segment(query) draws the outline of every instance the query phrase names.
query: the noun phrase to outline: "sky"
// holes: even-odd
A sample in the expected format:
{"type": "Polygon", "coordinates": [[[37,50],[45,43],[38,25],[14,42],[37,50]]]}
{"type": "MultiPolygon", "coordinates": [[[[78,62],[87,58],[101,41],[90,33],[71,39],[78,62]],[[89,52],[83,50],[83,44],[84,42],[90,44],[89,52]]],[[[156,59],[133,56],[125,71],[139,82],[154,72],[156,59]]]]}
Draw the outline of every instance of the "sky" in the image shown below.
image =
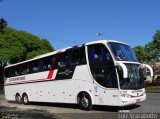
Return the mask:
{"type": "Polygon", "coordinates": [[[160,27],[160,0],[0,0],[0,18],[4,18],[7,22],[8,26],[16,29],[26,31],[38,36],[41,38],[45,38],[49,40],[49,41],[56,50],[67,47],[82,44],[84,43],[101,39],[112,40],[116,40],[127,43],[132,47],[138,46],[139,45],[143,46],[149,42],[153,40],[152,37],[160,27]],[[101,33],[103,34],[100,38],[95,34],[101,33]]]}

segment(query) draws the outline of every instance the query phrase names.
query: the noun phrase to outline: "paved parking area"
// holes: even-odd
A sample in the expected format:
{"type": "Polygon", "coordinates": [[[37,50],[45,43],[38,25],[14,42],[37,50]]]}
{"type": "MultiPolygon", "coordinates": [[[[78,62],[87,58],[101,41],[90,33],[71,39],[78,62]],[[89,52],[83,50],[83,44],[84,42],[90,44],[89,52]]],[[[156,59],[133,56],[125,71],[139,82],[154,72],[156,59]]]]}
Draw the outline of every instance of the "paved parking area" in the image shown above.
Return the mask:
{"type": "Polygon", "coordinates": [[[116,112],[123,111],[133,113],[160,113],[160,94],[158,93],[147,93],[147,100],[144,102],[137,105],[133,105],[128,107],[118,108],[118,107],[98,106],[94,106],[92,111],[84,111],[79,109],[77,105],[64,104],[44,103],[32,103],[29,105],[17,104],[14,102],[8,102],[2,98],[0,98],[0,110],[1,116],[6,116],[8,115],[6,114],[11,114],[7,116],[15,116],[18,118],[16,119],[36,119],[34,118],[43,119],[57,119],[61,118],[66,119],[78,119],[87,118],[85,119],[91,118],[95,119],[108,118],[118,118],[117,115],[118,113],[116,112]]]}

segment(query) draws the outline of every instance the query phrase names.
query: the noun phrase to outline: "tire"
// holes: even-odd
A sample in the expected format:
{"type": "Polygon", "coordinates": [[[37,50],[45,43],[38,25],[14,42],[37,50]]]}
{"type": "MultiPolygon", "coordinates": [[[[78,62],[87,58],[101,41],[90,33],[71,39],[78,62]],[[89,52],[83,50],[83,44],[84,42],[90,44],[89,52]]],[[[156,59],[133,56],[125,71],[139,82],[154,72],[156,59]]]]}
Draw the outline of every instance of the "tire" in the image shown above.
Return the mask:
{"type": "Polygon", "coordinates": [[[15,99],[15,101],[19,104],[23,103],[22,102],[22,100],[20,94],[16,94],[15,99]]]}
{"type": "Polygon", "coordinates": [[[88,111],[92,109],[92,105],[91,96],[90,98],[89,94],[85,93],[84,92],[81,96],[79,101],[80,109],[88,111]]]}
{"type": "Polygon", "coordinates": [[[26,104],[30,104],[29,103],[28,95],[26,94],[24,94],[22,100],[23,100],[23,104],[28,105],[26,104]]]}

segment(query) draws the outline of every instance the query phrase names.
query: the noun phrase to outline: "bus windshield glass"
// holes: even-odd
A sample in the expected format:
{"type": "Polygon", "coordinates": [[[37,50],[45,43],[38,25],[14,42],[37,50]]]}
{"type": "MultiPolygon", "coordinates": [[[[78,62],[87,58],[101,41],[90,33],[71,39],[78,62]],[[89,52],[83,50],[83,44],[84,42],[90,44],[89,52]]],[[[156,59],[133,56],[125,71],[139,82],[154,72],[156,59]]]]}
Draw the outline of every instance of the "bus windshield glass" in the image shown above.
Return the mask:
{"type": "Polygon", "coordinates": [[[139,64],[136,64],[124,63],[126,66],[128,70],[128,78],[123,78],[123,74],[118,71],[118,73],[120,81],[120,88],[123,89],[132,89],[132,90],[136,89],[140,89],[144,87],[144,77],[142,75],[143,71],[142,73],[143,70],[139,69],[139,64]]]}
{"type": "Polygon", "coordinates": [[[124,44],[112,42],[109,42],[108,45],[112,52],[115,58],[115,60],[120,61],[127,61],[138,62],[138,61],[135,55],[130,47],[130,46],[124,44]]]}

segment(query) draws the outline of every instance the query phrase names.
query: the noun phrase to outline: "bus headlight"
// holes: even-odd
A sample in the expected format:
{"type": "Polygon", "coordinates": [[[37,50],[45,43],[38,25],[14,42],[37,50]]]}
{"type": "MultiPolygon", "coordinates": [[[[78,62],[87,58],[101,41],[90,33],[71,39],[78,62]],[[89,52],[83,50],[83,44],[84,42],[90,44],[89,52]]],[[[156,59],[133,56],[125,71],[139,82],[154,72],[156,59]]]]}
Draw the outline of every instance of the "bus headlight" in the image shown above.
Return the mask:
{"type": "Polygon", "coordinates": [[[121,94],[121,97],[126,98],[131,98],[131,95],[125,94],[121,94]]]}

